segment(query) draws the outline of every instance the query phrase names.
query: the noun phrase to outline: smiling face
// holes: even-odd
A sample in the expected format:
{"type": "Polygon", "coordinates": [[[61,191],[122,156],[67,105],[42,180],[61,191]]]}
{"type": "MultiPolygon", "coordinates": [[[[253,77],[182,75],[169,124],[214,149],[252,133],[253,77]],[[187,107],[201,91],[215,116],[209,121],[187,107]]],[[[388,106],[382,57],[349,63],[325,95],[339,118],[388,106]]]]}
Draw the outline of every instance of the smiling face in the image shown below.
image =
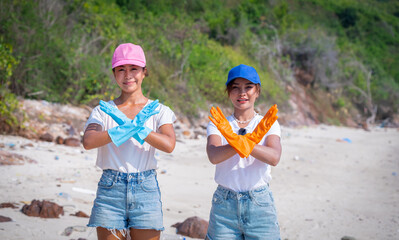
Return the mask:
{"type": "Polygon", "coordinates": [[[134,65],[120,65],[122,66],[115,67],[113,70],[114,76],[117,83],[123,92],[128,93],[132,93],[138,90],[142,91],[141,90],[141,85],[144,78],[146,74],[146,68],[141,67],[134,65]]]}
{"type": "Polygon", "coordinates": [[[238,109],[243,110],[254,107],[255,100],[259,97],[260,92],[260,88],[259,84],[255,84],[248,80],[243,78],[237,78],[228,85],[227,89],[229,97],[235,108],[238,109]]]}

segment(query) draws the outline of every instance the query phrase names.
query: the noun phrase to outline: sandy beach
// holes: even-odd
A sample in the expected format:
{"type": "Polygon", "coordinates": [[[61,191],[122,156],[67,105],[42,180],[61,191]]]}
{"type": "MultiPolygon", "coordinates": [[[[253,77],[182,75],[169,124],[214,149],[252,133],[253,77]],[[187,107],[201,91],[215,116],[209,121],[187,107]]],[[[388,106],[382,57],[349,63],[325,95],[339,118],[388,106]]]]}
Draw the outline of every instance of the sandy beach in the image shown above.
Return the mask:
{"type": "MultiPolygon", "coordinates": [[[[281,238],[290,240],[311,239],[336,240],[348,235],[356,240],[379,239],[399,239],[399,130],[374,127],[368,130],[320,125],[311,127],[291,128],[282,127],[282,139],[283,153],[280,163],[271,170],[273,178],[270,184],[274,195],[281,229],[281,238]]],[[[80,211],[90,214],[101,169],[95,168],[96,150],[87,151],[80,147],[73,147],[12,136],[0,135],[0,150],[20,154],[38,162],[19,165],[0,165],[0,203],[8,202],[16,204],[17,208],[0,208],[0,215],[10,217],[13,221],[0,223],[0,239],[30,239],[34,240],[51,239],[96,239],[95,231],[85,227],[89,219],[70,215],[80,211]],[[49,219],[27,216],[21,212],[21,206],[34,200],[49,200],[63,206],[65,214],[59,218],[49,219]],[[73,231],[69,236],[63,235],[68,227],[72,227],[73,231]]],[[[212,195],[216,187],[213,178],[214,166],[208,161],[205,150],[206,138],[201,139],[179,140],[172,155],[157,151],[156,156],[159,164],[158,177],[162,194],[165,230],[161,239],[183,239],[171,225],[194,216],[208,220],[212,195]]]]}

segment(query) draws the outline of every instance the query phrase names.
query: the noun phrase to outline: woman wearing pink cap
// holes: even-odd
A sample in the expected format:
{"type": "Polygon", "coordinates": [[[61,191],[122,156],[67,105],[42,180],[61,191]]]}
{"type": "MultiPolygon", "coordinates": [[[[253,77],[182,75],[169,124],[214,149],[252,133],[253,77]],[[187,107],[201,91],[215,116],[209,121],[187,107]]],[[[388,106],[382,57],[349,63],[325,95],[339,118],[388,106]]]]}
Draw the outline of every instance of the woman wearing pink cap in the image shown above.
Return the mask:
{"type": "Polygon", "coordinates": [[[263,117],[254,111],[255,100],[259,97],[261,84],[259,76],[253,67],[242,64],[232,68],[229,72],[226,84],[226,89],[234,110],[233,114],[226,118],[220,109],[211,108],[211,120],[207,128],[207,152],[210,162],[216,165],[215,180],[218,185],[213,197],[208,229],[206,239],[213,240],[219,240],[232,239],[236,240],[255,239],[280,240],[280,234],[276,211],[272,194],[268,184],[271,179],[270,168],[278,164],[281,156],[280,127],[277,121],[277,105],[272,106],[263,117]]]}
{"type": "Polygon", "coordinates": [[[173,151],[176,142],[173,124],[176,119],[175,115],[169,107],[147,98],[143,95],[141,86],[144,79],[148,74],[144,52],[141,47],[130,43],[118,45],[115,50],[112,61],[112,68],[114,77],[121,90],[120,96],[108,102],[100,101],[100,105],[94,108],[85,126],[85,132],[83,138],[83,144],[86,149],[98,148],[96,165],[102,169],[103,173],[99,181],[97,193],[92,210],[88,226],[97,228],[98,239],[126,239],[129,233],[131,239],[147,240],[160,239],[160,231],[164,230],[161,197],[156,174],[157,163],[154,155],[156,149],[169,153],[173,151]]]}

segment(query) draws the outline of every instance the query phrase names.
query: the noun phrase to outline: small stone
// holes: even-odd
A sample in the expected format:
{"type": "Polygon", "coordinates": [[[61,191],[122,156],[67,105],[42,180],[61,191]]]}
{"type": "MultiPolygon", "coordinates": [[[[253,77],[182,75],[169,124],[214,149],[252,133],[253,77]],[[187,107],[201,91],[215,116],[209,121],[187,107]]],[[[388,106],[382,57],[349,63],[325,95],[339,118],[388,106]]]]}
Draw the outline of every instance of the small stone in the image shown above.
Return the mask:
{"type": "Polygon", "coordinates": [[[177,230],[177,234],[181,234],[181,235],[190,237],[191,238],[199,238],[204,239],[206,235],[208,226],[209,224],[207,221],[196,216],[188,218],[182,223],[177,223],[171,226],[176,228],[177,230]]]}
{"type": "Polygon", "coordinates": [[[15,209],[19,207],[16,207],[13,203],[5,202],[6,203],[1,203],[0,206],[0,208],[11,208],[15,209]]]}
{"type": "Polygon", "coordinates": [[[43,141],[51,142],[55,139],[54,138],[50,133],[45,133],[38,138],[43,141]]]}
{"type": "Polygon", "coordinates": [[[82,217],[85,218],[89,218],[89,216],[85,213],[81,211],[79,211],[74,214],[69,214],[72,216],[82,217]]]}
{"type": "Polygon", "coordinates": [[[0,222],[8,222],[12,221],[12,219],[8,217],[4,216],[1,216],[0,214],[0,222]]]}
{"type": "Polygon", "coordinates": [[[79,147],[80,145],[80,140],[76,138],[72,137],[67,138],[65,139],[64,144],[68,146],[79,147]]]}
{"type": "Polygon", "coordinates": [[[64,144],[64,138],[63,138],[60,136],[59,135],[56,139],[56,143],[59,144],[64,144]]]}
{"type": "Polygon", "coordinates": [[[345,236],[340,239],[342,240],[356,240],[356,238],[349,236],[345,236]]]}
{"type": "Polygon", "coordinates": [[[37,200],[33,200],[30,205],[24,205],[21,211],[25,214],[29,216],[45,218],[58,218],[60,214],[64,215],[63,207],[62,207],[55,203],[48,201],[45,200],[41,201],[37,200]]]}

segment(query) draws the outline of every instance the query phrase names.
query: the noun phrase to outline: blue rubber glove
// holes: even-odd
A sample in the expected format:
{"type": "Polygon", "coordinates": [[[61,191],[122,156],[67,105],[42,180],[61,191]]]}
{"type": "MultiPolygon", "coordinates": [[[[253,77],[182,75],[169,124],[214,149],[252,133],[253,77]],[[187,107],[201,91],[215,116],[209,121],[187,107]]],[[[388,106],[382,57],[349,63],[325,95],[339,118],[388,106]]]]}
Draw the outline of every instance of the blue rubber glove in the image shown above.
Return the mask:
{"type": "MultiPolygon", "coordinates": [[[[131,122],[132,120],[126,117],[126,115],[121,112],[118,108],[108,103],[101,100],[100,101],[100,109],[109,115],[120,125],[122,125],[128,122],[131,122]]],[[[152,130],[149,128],[144,126],[144,129],[133,135],[133,139],[134,138],[141,144],[143,144],[145,139],[152,130]]],[[[145,114],[149,112],[153,112],[159,105],[159,100],[155,100],[149,104],[142,109],[141,112],[145,114]]],[[[135,116],[139,118],[140,118],[141,115],[135,116]]],[[[159,113],[159,111],[155,111],[157,112],[153,114],[159,113]]]]}
{"type": "Polygon", "coordinates": [[[101,99],[99,103],[100,105],[100,109],[112,117],[115,122],[117,122],[118,125],[122,125],[126,123],[132,121],[127,116],[120,111],[117,107],[110,104],[102,100],[101,99]]]}
{"type": "Polygon", "coordinates": [[[143,108],[136,116],[133,120],[128,118],[116,107],[108,103],[101,100],[100,103],[100,109],[112,117],[120,126],[109,129],[108,132],[109,136],[116,146],[119,146],[126,141],[131,137],[133,137],[141,144],[143,144],[145,139],[152,130],[143,124],[153,115],[154,115],[160,112],[155,110],[159,105],[159,101],[155,100],[143,108]]]}

